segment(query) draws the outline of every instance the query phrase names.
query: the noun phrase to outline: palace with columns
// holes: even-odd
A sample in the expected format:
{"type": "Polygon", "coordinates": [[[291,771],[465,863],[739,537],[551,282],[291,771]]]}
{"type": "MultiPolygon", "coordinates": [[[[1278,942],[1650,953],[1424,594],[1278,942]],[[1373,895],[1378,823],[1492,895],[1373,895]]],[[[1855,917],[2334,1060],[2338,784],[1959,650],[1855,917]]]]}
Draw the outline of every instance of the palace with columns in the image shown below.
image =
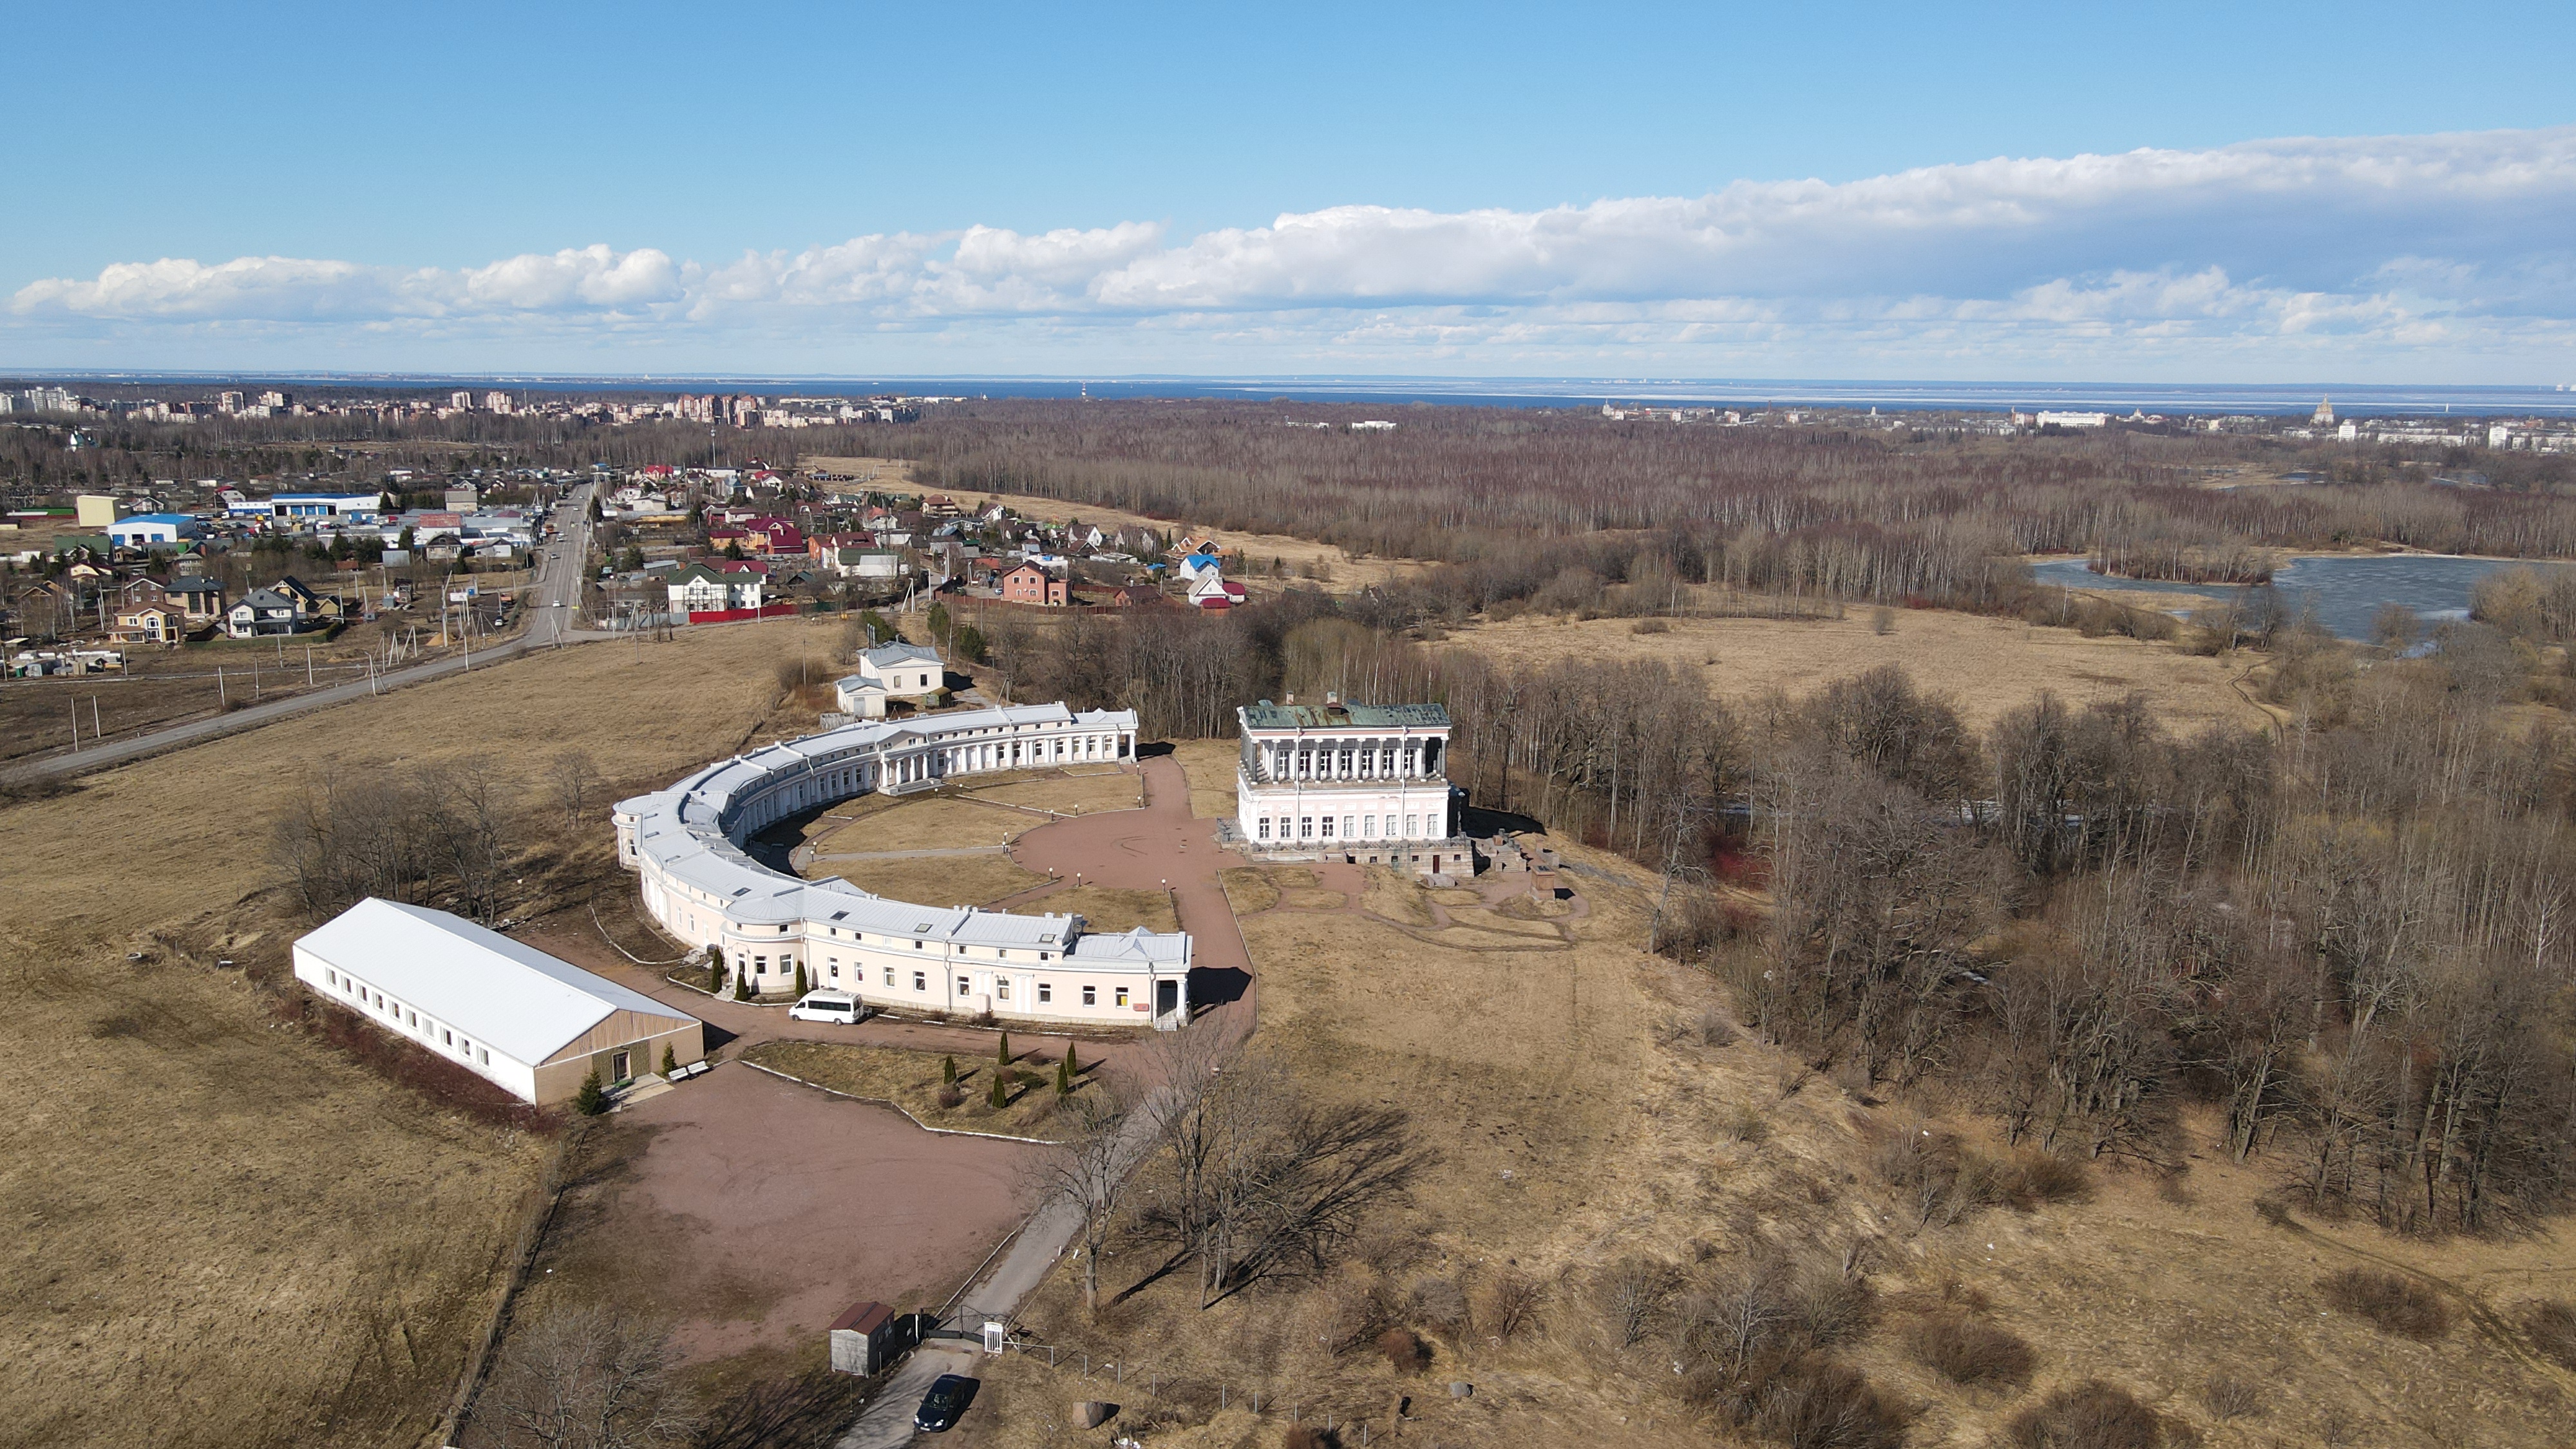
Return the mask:
{"type": "Polygon", "coordinates": [[[1132,711],[1077,712],[1055,705],[1002,707],[855,723],[711,764],[662,791],[619,802],[613,814],[620,864],[638,873],[643,907],[668,934],[692,947],[721,949],[728,969],[766,994],[789,991],[801,964],[811,987],[844,991],[875,1007],[1035,1022],[1177,1026],[1188,1020],[1191,937],[1186,933],[1091,933],[1080,915],[1023,915],[892,901],[833,878],[806,880],[771,869],[751,857],[744,842],[774,823],[864,793],[908,794],[965,774],[1134,760],[1138,719],[1132,711]]]}
{"type": "Polygon", "coordinates": [[[1450,722],[1442,705],[1346,705],[1330,694],[1322,705],[1274,704],[1267,700],[1237,710],[1241,736],[1237,812],[1226,842],[1272,859],[1335,859],[1351,863],[1402,865],[1423,874],[1471,874],[1475,868],[1471,845],[1457,834],[1457,811],[1444,769],[1450,722]]]}

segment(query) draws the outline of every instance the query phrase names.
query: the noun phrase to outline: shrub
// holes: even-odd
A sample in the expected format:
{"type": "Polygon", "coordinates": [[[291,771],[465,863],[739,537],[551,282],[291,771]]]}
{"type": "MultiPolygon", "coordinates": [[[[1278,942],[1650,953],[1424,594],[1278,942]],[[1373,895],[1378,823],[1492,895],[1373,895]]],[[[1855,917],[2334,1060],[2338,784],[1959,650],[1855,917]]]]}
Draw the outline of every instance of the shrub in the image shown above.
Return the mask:
{"type": "Polygon", "coordinates": [[[1667,633],[1671,630],[1668,621],[1658,618],[1641,619],[1632,625],[1630,632],[1637,635],[1650,635],[1667,633]]]}
{"type": "Polygon", "coordinates": [[[1062,1073],[1067,1077],[1077,1076],[1082,1070],[1074,1045],[1068,1042],[1061,1066],[1062,1073]]]}
{"type": "Polygon", "coordinates": [[[2320,1285],[2329,1303],[2339,1310],[2366,1319],[2384,1332],[2421,1341],[2437,1340],[2451,1328],[2452,1314],[2448,1305],[2434,1292],[2399,1274],[2352,1267],[2331,1275],[2320,1285]]]}
{"type": "Polygon", "coordinates": [[[988,1094],[988,1106],[1000,1110],[1008,1105],[1008,1086],[1004,1073],[997,1071],[993,1074],[988,1094]]]}
{"type": "Polygon", "coordinates": [[[1376,1348],[1392,1369],[1400,1374],[1419,1374],[1427,1368],[1431,1360],[1431,1350],[1418,1334],[1408,1328],[1389,1328],[1377,1337],[1376,1348]]]}
{"type": "Polygon", "coordinates": [[[1058,1063],[1056,1072],[1055,1089],[1059,1098],[1070,1097],[1074,1088],[1070,1057],[1058,1063]]]}
{"type": "Polygon", "coordinates": [[[2158,1449],[2165,1437],[2159,1417],[2124,1389],[2096,1380],[2059,1390],[2011,1418],[2000,1441],[2013,1449],[2158,1449]]]}
{"type": "Polygon", "coordinates": [[[1745,1422],[1755,1433],[1794,1449],[1895,1449],[1903,1443],[1910,1415],[1902,1404],[1880,1391],[1855,1369],[1811,1354],[1789,1363],[1754,1390],[1745,1422]]]}
{"type": "Polygon", "coordinates": [[[2007,1387],[2017,1390],[2028,1385],[2035,1369],[2035,1353],[2027,1342],[2005,1329],[1960,1313],[1944,1313],[1920,1321],[1907,1333],[1907,1348],[1916,1360],[1952,1382],[1969,1387],[2007,1387]]]}
{"type": "Polygon", "coordinates": [[[957,1081],[958,1071],[953,1055],[943,1056],[942,1073],[943,1084],[953,1085],[957,1081]]]}
{"type": "Polygon", "coordinates": [[[1409,1290],[1408,1305],[1411,1313],[1418,1320],[1441,1332],[1454,1334],[1464,1329],[1469,1322],[1469,1305],[1467,1295],[1455,1279],[1426,1275],[1416,1280],[1409,1290]]]}
{"type": "Polygon", "coordinates": [[[806,995],[809,989],[809,980],[805,964],[800,961],[796,968],[793,985],[793,993],[800,999],[806,995]]]}
{"type": "Polygon", "coordinates": [[[753,995],[748,974],[737,970],[735,977],[733,999],[737,1001],[749,1001],[753,999],[753,995]]]}
{"type": "Polygon", "coordinates": [[[962,1105],[964,1098],[963,1090],[952,1082],[943,1085],[936,1094],[936,1101],[941,1108],[952,1110],[962,1105]]]}
{"type": "Polygon", "coordinates": [[[1282,1441],[1284,1449],[1341,1449],[1341,1442],[1337,1433],[1315,1425],[1297,1424],[1290,1427],[1282,1441]]]}
{"type": "Polygon", "coordinates": [[[594,1068],[584,1079],[573,1101],[574,1110],[586,1116],[598,1116],[606,1110],[607,1099],[599,1072],[594,1068]]]}
{"type": "Polygon", "coordinates": [[[2014,1206],[2026,1208],[2034,1203],[2077,1202],[2089,1200],[2093,1191],[2092,1175],[2083,1164],[2073,1159],[2046,1153],[2033,1153],[2016,1158],[2007,1169],[2005,1185],[2014,1206]]]}
{"type": "Polygon", "coordinates": [[[676,1073],[678,1067],[674,1047],[666,1042],[661,1058],[659,1070],[661,1075],[668,1079],[676,1073]]]}
{"type": "Polygon", "coordinates": [[[1507,1271],[1489,1282],[1482,1292],[1483,1306],[1476,1314],[1484,1332],[1498,1340],[1507,1342],[1534,1324],[1545,1290],[1541,1281],[1517,1272],[1507,1271]]]}
{"type": "Polygon", "coordinates": [[[2532,1303],[2524,1315],[2523,1326],[2539,1351],[2564,1367],[2576,1369],[2576,1306],[2562,1300],[2543,1300],[2532,1303]]]}
{"type": "Polygon", "coordinates": [[[1011,1050],[1007,1030],[999,1034],[997,1050],[997,1064],[1006,1067],[1013,1063],[1014,1056],[1011,1050]]]}
{"type": "Polygon", "coordinates": [[[2199,1398],[2213,1418],[2223,1420],[2261,1416],[2264,1410],[2263,1395],[2259,1385],[2221,1373],[2210,1376],[2202,1385],[2199,1398]]]}

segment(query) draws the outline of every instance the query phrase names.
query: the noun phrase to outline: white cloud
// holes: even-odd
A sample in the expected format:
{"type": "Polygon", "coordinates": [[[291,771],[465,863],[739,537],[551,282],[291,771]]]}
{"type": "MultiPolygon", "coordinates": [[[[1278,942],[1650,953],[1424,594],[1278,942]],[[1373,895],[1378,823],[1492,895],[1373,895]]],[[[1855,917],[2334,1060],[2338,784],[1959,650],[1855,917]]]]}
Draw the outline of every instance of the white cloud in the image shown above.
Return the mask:
{"type": "Polygon", "coordinates": [[[1258,366],[1290,359],[1402,358],[1408,349],[1562,362],[1730,356],[1729,348],[1902,357],[1945,347],[2047,358],[2080,340],[2105,360],[2179,347],[2439,346],[2551,355],[2576,322],[2576,266],[2564,226],[2576,209],[2576,128],[2437,136],[2269,141],[2207,150],[1996,159],[1848,181],[1739,182],[1699,198],[1614,198],[1531,211],[1338,206],[1175,240],[1154,222],[1027,233],[981,226],[950,233],[889,233],[709,265],[599,244],[451,271],[275,257],[112,264],[93,279],[38,279],[14,293],[1,335],[143,335],[210,324],[339,337],[359,324],[382,336],[620,338],[719,339],[737,355],[896,332],[972,350],[1050,340],[1055,350],[1095,356],[1105,336],[1142,358],[1184,336],[1193,348],[1258,366]]]}

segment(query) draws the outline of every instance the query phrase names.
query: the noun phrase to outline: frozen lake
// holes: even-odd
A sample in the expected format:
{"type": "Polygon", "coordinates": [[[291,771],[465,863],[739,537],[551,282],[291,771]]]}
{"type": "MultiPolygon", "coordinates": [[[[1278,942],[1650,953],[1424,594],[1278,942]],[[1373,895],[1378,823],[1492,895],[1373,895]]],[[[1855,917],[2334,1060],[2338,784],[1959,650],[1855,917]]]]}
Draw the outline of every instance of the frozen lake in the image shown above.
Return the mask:
{"type": "MultiPolygon", "coordinates": [[[[2314,555],[2293,557],[2275,572],[2271,586],[2293,613],[2313,605],[2321,624],[2338,638],[2369,641],[2375,616],[2387,603],[2400,603],[2429,623],[2467,618],[2471,589],[2478,580],[2503,568],[2528,567],[2543,571],[2567,566],[2561,564],[2434,555],[2314,555]]],[[[2228,586],[2183,584],[2112,577],[2095,573],[2083,559],[2053,559],[2032,565],[2036,582],[2073,588],[2218,597],[2233,592],[2228,586]]]]}

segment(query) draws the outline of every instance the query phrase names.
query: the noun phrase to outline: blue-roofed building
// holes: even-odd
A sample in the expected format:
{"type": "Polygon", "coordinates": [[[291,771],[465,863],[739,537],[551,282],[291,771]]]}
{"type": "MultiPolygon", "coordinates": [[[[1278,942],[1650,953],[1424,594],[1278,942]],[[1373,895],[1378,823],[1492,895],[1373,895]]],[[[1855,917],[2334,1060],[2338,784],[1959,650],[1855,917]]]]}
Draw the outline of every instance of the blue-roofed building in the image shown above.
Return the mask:
{"type": "Polygon", "coordinates": [[[186,541],[199,537],[201,530],[197,519],[191,515],[175,513],[156,513],[130,516],[109,524],[105,531],[114,547],[135,549],[176,548],[186,541]]]}

